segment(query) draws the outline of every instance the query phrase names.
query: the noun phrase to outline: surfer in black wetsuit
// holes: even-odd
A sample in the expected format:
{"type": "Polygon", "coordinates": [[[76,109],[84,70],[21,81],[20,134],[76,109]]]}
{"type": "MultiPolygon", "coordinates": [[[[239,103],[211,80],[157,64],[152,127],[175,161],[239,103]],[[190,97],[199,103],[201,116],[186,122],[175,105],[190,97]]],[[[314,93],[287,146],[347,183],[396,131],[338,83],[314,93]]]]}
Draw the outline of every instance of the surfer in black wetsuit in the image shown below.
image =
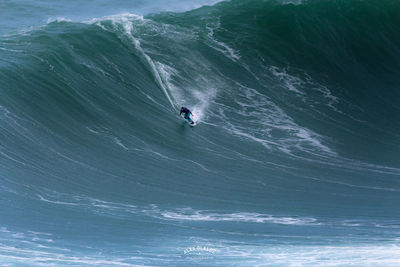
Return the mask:
{"type": "Polygon", "coordinates": [[[182,113],[186,114],[184,116],[185,119],[189,121],[190,124],[194,124],[194,122],[190,117],[190,115],[193,115],[191,111],[187,108],[186,107],[182,107],[180,111],[180,115],[179,113],[180,116],[182,113]]]}

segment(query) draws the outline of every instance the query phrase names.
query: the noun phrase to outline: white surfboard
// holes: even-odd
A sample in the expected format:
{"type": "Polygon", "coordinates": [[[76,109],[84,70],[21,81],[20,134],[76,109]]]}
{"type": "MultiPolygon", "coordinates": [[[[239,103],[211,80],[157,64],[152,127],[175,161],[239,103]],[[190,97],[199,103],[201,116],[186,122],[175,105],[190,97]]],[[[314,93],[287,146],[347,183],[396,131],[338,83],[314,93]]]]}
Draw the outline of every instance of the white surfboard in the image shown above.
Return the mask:
{"type": "Polygon", "coordinates": [[[183,117],[185,116],[180,116],[192,127],[193,127],[197,125],[195,121],[192,119],[193,123],[192,125],[188,120],[183,117]]]}
{"type": "Polygon", "coordinates": [[[192,127],[196,126],[197,125],[195,121],[194,120],[192,125],[189,121],[186,120],[188,124],[192,127]]]}

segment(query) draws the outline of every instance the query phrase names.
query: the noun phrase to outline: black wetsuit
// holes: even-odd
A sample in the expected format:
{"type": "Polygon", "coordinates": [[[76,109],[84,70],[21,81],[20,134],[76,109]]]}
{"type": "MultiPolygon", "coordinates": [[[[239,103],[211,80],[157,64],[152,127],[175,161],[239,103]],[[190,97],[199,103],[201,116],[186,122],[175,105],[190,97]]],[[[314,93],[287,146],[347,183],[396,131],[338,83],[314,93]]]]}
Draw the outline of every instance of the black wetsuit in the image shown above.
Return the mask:
{"type": "Polygon", "coordinates": [[[180,116],[183,113],[186,115],[183,117],[191,123],[193,123],[193,121],[190,117],[191,114],[192,116],[192,113],[188,108],[184,107],[182,107],[180,111],[180,116]]]}

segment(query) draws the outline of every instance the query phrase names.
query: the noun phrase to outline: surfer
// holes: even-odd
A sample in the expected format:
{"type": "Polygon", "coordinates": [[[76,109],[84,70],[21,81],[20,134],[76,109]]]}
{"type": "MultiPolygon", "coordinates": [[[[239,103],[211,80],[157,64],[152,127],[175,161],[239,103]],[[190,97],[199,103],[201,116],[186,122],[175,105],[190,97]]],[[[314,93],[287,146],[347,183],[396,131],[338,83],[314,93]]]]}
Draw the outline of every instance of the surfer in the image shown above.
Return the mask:
{"type": "Polygon", "coordinates": [[[193,125],[194,123],[195,122],[191,119],[190,115],[194,115],[193,114],[189,109],[185,107],[181,107],[180,114],[179,114],[180,116],[183,112],[185,114],[184,117],[185,119],[189,121],[189,123],[193,125]]]}

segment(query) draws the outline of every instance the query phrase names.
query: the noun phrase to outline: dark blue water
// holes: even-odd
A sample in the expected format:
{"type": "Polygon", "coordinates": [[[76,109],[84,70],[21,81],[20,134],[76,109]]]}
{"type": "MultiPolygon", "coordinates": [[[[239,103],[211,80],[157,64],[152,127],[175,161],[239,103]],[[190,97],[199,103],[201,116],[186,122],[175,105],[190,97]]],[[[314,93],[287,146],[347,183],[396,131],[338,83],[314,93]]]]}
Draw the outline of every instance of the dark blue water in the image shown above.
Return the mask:
{"type": "Polygon", "coordinates": [[[133,2],[119,1],[24,1],[0,2],[0,265],[11,266],[309,266],[399,266],[400,202],[400,124],[399,120],[400,48],[400,6],[397,1],[232,1],[228,2],[202,1],[133,2]],[[177,115],[180,106],[188,106],[193,112],[197,127],[191,127],[177,115]]]}

